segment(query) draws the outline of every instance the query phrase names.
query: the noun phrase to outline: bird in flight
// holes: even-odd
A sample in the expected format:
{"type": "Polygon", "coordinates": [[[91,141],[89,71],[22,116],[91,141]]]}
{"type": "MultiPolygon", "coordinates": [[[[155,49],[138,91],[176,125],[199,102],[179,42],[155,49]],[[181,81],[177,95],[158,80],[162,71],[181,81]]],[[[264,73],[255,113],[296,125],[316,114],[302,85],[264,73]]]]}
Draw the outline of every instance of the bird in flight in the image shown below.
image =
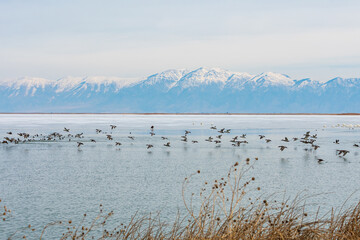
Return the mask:
{"type": "Polygon", "coordinates": [[[323,163],[325,161],[323,159],[319,158],[317,160],[319,164],[323,163]]]}
{"type": "Polygon", "coordinates": [[[350,152],[351,151],[345,150],[336,150],[338,156],[339,155],[343,154],[343,156],[344,156],[350,152]]]}
{"type": "Polygon", "coordinates": [[[282,152],[283,150],[284,152],[284,149],[288,148],[285,146],[278,146],[282,152]]]}

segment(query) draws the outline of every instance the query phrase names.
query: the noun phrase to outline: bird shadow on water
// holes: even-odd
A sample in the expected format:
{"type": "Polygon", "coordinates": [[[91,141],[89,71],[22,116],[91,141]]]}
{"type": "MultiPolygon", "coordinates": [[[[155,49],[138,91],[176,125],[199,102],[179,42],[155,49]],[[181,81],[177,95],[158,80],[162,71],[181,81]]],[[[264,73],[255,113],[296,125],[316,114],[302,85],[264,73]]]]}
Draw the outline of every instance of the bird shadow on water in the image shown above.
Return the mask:
{"type": "Polygon", "coordinates": [[[284,165],[289,163],[289,158],[280,158],[280,161],[281,165],[284,165]]]}

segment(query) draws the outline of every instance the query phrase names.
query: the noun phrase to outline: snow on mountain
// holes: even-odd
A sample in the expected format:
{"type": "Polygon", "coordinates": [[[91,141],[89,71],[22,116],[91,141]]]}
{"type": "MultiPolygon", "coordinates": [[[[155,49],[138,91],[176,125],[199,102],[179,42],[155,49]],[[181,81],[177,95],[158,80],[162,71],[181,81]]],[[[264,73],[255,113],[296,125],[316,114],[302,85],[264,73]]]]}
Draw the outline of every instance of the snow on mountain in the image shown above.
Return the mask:
{"type": "Polygon", "coordinates": [[[314,88],[318,88],[323,84],[318,81],[315,81],[308,78],[304,79],[298,80],[294,80],[294,84],[293,88],[295,89],[298,88],[296,89],[307,87],[314,88]]]}
{"type": "Polygon", "coordinates": [[[340,87],[338,86],[345,87],[349,87],[347,88],[356,87],[360,87],[360,78],[349,78],[345,79],[338,77],[333,79],[332,79],[326,82],[324,85],[325,89],[327,87],[340,87]]]}
{"type": "Polygon", "coordinates": [[[128,79],[116,77],[95,76],[93,77],[72,77],[70,76],[59,79],[53,84],[56,89],[56,93],[58,93],[71,90],[71,89],[86,90],[89,88],[91,91],[100,92],[103,86],[103,89],[104,92],[108,91],[110,86],[113,85],[116,91],[125,87],[128,87],[140,81],[139,79],[128,79]]]}
{"type": "Polygon", "coordinates": [[[89,77],[66,77],[54,80],[26,77],[13,80],[0,81],[0,112],[69,112],[205,112],[320,112],[359,112],[360,100],[360,78],[335,78],[323,83],[315,80],[305,79],[295,80],[284,74],[267,72],[256,75],[246,73],[229,71],[218,68],[206,68],[202,67],[192,71],[181,69],[173,69],[154,74],[146,78],[134,79],[101,76],[89,77]]]}
{"type": "Polygon", "coordinates": [[[233,73],[228,79],[226,83],[225,88],[236,89],[240,90],[246,88],[246,87],[249,83],[253,83],[249,81],[255,76],[247,73],[233,73]]]}
{"type": "Polygon", "coordinates": [[[32,88],[34,87],[39,88],[39,87],[43,88],[47,85],[51,85],[54,81],[43,78],[33,77],[22,77],[24,78],[19,78],[15,80],[11,79],[7,79],[2,81],[0,81],[0,86],[4,86],[9,87],[16,89],[20,89],[21,87],[32,88]]]}
{"type": "Polygon", "coordinates": [[[229,71],[218,68],[206,68],[202,67],[200,68],[195,70],[191,72],[190,72],[184,76],[176,83],[174,87],[179,87],[182,89],[193,87],[197,87],[201,85],[206,85],[217,84],[222,86],[225,85],[229,77],[235,73],[229,71]]]}
{"type": "Polygon", "coordinates": [[[11,95],[16,95],[20,94],[20,90],[23,89],[25,90],[25,96],[29,95],[34,96],[38,89],[42,89],[42,90],[47,86],[51,86],[54,82],[54,81],[43,78],[33,77],[22,77],[24,78],[19,78],[15,80],[8,79],[3,81],[0,81],[0,86],[7,88],[13,89],[14,91],[11,95]]]}
{"type": "Polygon", "coordinates": [[[269,72],[264,72],[266,73],[262,73],[252,78],[253,79],[250,80],[255,82],[257,86],[265,87],[272,86],[291,86],[294,84],[294,80],[292,79],[288,76],[284,74],[269,72]]]}
{"type": "Polygon", "coordinates": [[[165,90],[169,90],[170,89],[185,75],[189,72],[189,70],[183,69],[175,70],[177,69],[170,69],[150,76],[146,79],[142,81],[141,85],[144,86],[148,87],[152,86],[157,85],[165,90]]]}

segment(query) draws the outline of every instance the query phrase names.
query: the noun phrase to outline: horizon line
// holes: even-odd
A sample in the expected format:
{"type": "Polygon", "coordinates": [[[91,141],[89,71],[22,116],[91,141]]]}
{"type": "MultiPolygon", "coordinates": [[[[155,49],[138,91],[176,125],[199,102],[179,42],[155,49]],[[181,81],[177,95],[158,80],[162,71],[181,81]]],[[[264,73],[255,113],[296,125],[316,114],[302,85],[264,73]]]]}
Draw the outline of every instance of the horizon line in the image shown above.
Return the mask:
{"type": "Polygon", "coordinates": [[[89,112],[83,113],[79,112],[79,113],[54,112],[0,112],[0,115],[7,115],[24,114],[28,114],[55,115],[332,115],[349,116],[353,116],[360,115],[360,111],[359,113],[155,113],[157,112],[149,113],[97,113],[93,113],[89,112]]]}

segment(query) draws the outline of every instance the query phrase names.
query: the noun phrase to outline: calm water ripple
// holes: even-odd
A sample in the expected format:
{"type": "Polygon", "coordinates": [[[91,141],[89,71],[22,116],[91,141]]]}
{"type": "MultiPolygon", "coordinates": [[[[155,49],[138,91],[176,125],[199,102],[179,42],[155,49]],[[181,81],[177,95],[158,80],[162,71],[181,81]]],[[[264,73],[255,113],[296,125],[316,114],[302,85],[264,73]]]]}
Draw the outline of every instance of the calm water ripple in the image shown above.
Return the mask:
{"type": "MultiPolygon", "coordinates": [[[[30,224],[39,229],[51,221],[68,219],[79,220],[85,212],[95,217],[101,202],[107,210],[115,210],[114,218],[116,222],[126,221],[137,211],[144,213],[160,211],[164,219],[173,219],[178,209],[183,210],[181,195],[181,185],[184,178],[198,170],[202,171],[190,187],[190,191],[198,191],[202,182],[226,175],[231,164],[249,158],[259,158],[250,174],[256,178],[256,184],[262,187],[264,193],[269,193],[285,191],[289,196],[293,196],[300,191],[305,190],[310,194],[321,193],[330,193],[315,197],[314,202],[326,209],[332,206],[339,206],[360,187],[360,149],[352,145],[360,143],[360,128],[332,127],[338,124],[360,124],[360,116],[277,116],[191,115],[184,116],[124,115],[29,115],[13,114],[0,116],[0,138],[8,136],[7,131],[47,135],[55,131],[65,135],[63,128],[69,128],[71,134],[82,133],[84,137],[80,141],[85,144],[78,148],[75,140],[32,142],[17,144],[0,144],[0,197],[13,212],[12,217],[0,224],[0,240],[22,227],[30,224]],[[293,137],[301,138],[307,130],[318,136],[316,143],[320,148],[315,151],[307,144],[291,141],[293,137]],[[210,129],[211,125],[232,130],[229,134],[223,134],[220,144],[204,141],[210,136],[214,137],[220,134],[215,130],[210,129]],[[250,143],[235,147],[229,142],[233,136],[246,134],[246,140],[250,143]],[[351,151],[343,159],[336,155],[337,148],[351,151]],[[96,134],[97,128],[112,135],[115,140],[109,141],[104,133],[96,134]],[[185,130],[189,130],[188,143],[180,140],[185,130]],[[273,140],[269,143],[259,139],[259,133],[273,140]],[[150,136],[150,128],[153,124],[155,136],[150,136]],[[286,136],[290,139],[289,144],[280,140],[286,136]],[[279,150],[278,145],[288,146],[283,152],[279,150]],[[323,164],[318,164],[317,157],[326,160],[323,164]],[[153,144],[153,148],[147,149],[145,144],[153,144]],[[110,124],[115,124],[117,128],[110,130],[110,124]],[[162,146],[167,142],[171,142],[171,147],[162,146]],[[339,139],[341,144],[334,144],[335,139],[339,139]],[[128,138],[130,131],[135,140],[128,138]],[[115,146],[115,142],[121,142],[122,146],[115,146]],[[200,142],[193,145],[192,140],[200,142]],[[93,138],[97,143],[90,142],[93,138]],[[163,140],[161,136],[169,138],[163,140]]],[[[358,192],[349,201],[353,203],[359,200],[358,192]]]]}

